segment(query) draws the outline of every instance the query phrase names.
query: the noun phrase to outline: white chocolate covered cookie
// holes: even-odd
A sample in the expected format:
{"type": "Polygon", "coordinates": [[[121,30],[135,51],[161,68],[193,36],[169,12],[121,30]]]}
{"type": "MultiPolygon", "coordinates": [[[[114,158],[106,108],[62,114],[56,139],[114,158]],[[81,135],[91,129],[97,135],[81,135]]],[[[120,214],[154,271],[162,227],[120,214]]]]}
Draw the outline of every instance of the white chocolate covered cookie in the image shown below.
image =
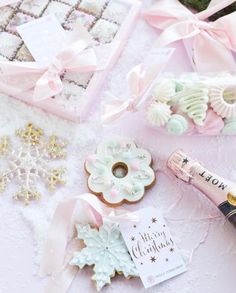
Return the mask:
{"type": "Polygon", "coordinates": [[[85,163],[85,169],[90,175],[88,179],[88,186],[91,191],[96,194],[101,195],[103,201],[110,205],[119,205],[125,202],[130,203],[134,203],[142,199],[146,188],[150,187],[155,182],[155,174],[153,170],[150,166],[152,161],[150,153],[143,149],[137,148],[132,140],[118,138],[114,139],[111,139],[102,143],[98,146],[96,154],[88,157],[85,163]]]}

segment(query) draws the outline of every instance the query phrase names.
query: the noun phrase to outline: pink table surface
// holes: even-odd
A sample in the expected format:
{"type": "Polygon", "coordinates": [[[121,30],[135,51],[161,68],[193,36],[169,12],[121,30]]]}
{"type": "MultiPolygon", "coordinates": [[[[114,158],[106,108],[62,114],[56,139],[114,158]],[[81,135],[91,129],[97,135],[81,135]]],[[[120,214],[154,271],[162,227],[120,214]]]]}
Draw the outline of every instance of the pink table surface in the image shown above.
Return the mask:
{"type": "MultiPolygon", "coordinates": [[[[91,112],[89,124],[77,125],[57,118],[25,105],[2,95],[0,102],[0,135],[6,134],[14,136],[14,130],[29,121],[33,122],[43,128],[48,135],[54,133],[68,139],[70,143],[68,157],[66,164],[68,171],[68,185],[51,195],[40,183],[39,188],[43,195],[41,200],[26,207],[12,201],[10,194],[16,189],[13,185],[0,197],[0,293],[42,293],[47,280],[40,279],[37,274],[39,258],[43,240],[46,234],[53,211],[60,200],[87,191],[86,182],[86,175],[83,169],[83,163],[86,156],[95,150],[98,142],[111,135],[122,135],[132,137],[138,145],[147,149],[151,152],[154,160],[154,167],[157,171],[157,182],[153,188],[147,192],[145,198],[138,204],[130,206],[133,210],[150,205],[155,206],[164,213],[177,244],[180,249],[187,264],[188,271],[180,276],[147,290],[147,292],[170,293],[231,293],[235,292],[236,237],[234,228],[230,225],[213,205],[197,191],[165,173],[165,161],[169,154],[177,148],[182,148],[191,155],[204,163],[206,167],[210,168],[221,175],[236,181],[236,164],[235,147],[236,137],[173,137],[159,134],[154,130],[147,127],[140,113],[125,117],[115,124],[102,128],[97,119],[97,107],[91,112]]],[[[125,50],[104,86],[100,99],[108,89],[114,94],[123,96],[127,89],[124,79],[126,73],[144,57],[157,35],[155,31],[140,20],[125,50]]],[[[118,276],[102,292],[106,293],[125,292],[145,292],[139,279],[125,280],[122,276],[118,276]]],[[[68,293],[83,292],[91,293],[96,292],[95,288],[90,278],[92,271],[88,268],[79,272],[68,293]]],[[[191,69],[182,45],[176,44],[177,50],[174,57],[166,70],[178,73],[191,69]]]]}

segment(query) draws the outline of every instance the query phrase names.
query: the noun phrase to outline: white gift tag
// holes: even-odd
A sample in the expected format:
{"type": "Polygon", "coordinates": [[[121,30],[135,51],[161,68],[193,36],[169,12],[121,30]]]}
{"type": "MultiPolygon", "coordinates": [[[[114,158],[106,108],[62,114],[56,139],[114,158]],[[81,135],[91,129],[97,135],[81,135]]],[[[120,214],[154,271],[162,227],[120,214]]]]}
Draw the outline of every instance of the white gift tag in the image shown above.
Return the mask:
{"type": "Polygon", "coordinates": [[[138,270],[141,279],[145,288],[148,288],[169,279],[186,271],[186,266],[175,244],[168,228],[161,214],[155,208],[149,207],[135,212],[140,221],[136,222],[132,222],[132,221],[120,224],[120,229],[131,256],[138,270]]]}
{"type": "Polygon", "coordinates": [[[60,51],[64,49],[67,43],[68,38],[67,34],[58,21],[55,15],[48,15],[32,21],[17,27],[17,30],[31,54],[34,57],[35,61],[43,65],[48,65],[52,60],[60,51]]]}

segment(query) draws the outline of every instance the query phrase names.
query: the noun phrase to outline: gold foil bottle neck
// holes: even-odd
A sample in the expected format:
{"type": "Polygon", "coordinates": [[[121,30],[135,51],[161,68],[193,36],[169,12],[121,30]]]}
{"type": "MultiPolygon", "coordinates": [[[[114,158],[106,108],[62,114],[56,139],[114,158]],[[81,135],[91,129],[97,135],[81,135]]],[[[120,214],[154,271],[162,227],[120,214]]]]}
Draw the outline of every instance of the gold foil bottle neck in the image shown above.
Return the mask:
{"type": "Polygon", "coordinates": [[[236,206],[236,192],[235,191],[233,192],[229,192],[227,195],[227,199],[230,204],[234,206],[236,206]]]}

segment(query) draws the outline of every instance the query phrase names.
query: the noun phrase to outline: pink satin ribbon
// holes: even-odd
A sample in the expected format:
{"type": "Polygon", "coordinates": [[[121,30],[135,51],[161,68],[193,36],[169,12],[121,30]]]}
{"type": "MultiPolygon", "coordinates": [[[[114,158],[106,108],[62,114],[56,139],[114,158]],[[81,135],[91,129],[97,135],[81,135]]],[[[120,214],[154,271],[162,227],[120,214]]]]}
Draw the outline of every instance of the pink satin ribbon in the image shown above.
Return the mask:
{"type": "Polygon", "coordinates": [[[82,26],[78,24],[75,30],[70,35],[68,46],[57,55],[50,65],[46,66],[42,66],[34,62],[10,62],[0,61],[0,90],[5,93],[11,95],[16,96],[25,92],[29,95],[28,91],[32,92],[32,96],[35,101],[40,101],[49,98],[58,94],[62,91],[63,85],[60,76],[65,71],[82,73],[85,72],[92,72],[105,69],[107,65],[103,55],[112,50],[112,44],[90,47],[92,43],[92,39],[88,32],[82,26]]]}
{"type": "Polygon", "coordinates": [[[156,47],[163,47],[178,40],[193,39],[193,48],[192,57],[198,71],[202,72],[219,71],[230,70],[228,71],[236,70],[236,64],[231,51],[236,52],[236,25],[235,27],[236,11],[230,14],[220,18],[213,22],[202,21],[205,19],[234,2],[233,0],[213,0],[205,11],[195,14],[194,14],[177,0],[161,0],[150,9],[146,10],[143,15],[146,21],[155,28],[163,30],[156,43],[156,47]]]}
{"type": "Polygon", "coordinates": [[[98,226],[100,226],[104,220],[114,222],[133,221],[137,222],[139,220],[135,215],[128,211],[121,208],[112,209],[103,204],[95,195],[87,193],[89,194],[83,194],[69,199],[59,204],[56,210],[48,233],[48,237],[45,244],[42,257],[40,269],[40,273],[42,276],[47,275],[51,276],[50,280],[46,288],[45,293],[65,293],[71,284],[78,270],[79,269],[68,264],[78,245],[74,240],[73,242],[75,225],[79,223],[89,223],[98,226]]]}
{"type": "MultiPolygon", "coordinates": [[[[124,101],[108,93],[106,98],[111,101],[102,101],[102,122],[107,123],[115,120],[122,116],[126,111],[134,112],[138,110],[138,109],[145,100],[145,95],[148,91],[154,81],[158,78],[159,74],[163,71],[174,51],[174,49],[167,49],[163,55],[156,54],[150,54],[148,61],[138,65],[133,68],[127,75],[126,79],[129,87],[130,93],[130,98],[124,101]]],[[[164,52],[162,49],[160,52],[164,52]]]]}

